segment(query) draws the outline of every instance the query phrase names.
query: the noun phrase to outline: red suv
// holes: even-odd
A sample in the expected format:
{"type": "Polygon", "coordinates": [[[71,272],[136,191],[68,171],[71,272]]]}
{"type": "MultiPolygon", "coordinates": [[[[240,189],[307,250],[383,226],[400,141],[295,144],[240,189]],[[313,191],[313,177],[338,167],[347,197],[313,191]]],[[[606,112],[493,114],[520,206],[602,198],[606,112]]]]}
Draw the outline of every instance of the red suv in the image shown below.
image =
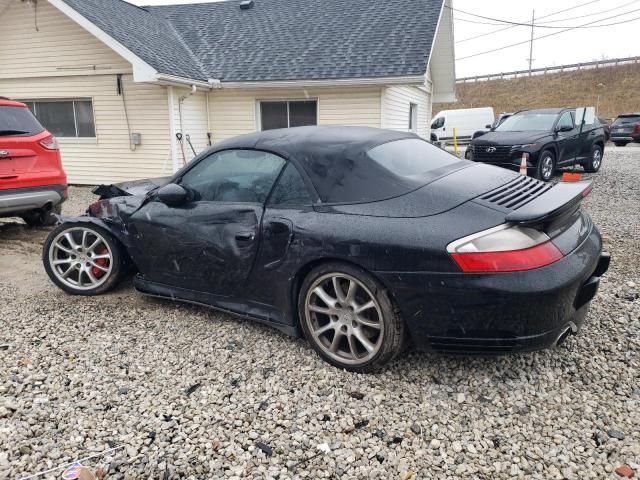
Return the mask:
{"type": "Polygon", "coordinates": [[[55,137],[42,126],[25,104],[0,97],[0,217],[9,217],[18,216],[24,219],[26,223],[32,226],[54,225],[57,220],[54,214],[61,214],[61,205],[67,198],[67,178],[62,166],[59,148],[55,137]]]}

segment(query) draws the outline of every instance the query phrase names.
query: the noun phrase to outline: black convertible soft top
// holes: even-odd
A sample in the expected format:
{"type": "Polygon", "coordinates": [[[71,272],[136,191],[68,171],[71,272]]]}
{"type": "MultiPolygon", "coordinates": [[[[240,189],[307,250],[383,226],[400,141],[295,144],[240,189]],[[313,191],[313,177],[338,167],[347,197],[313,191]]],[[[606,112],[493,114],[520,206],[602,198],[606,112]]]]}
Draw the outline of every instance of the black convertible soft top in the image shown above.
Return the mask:
{"type": "MultiPolygon", "coordinates": [[[[240,136],[216,144],[210,152],[228,149],[258,149],[273,152],[297,164],[304,169],[315,187],[322,203],[346,203],[375,201],[403,195],[420,187],[443,174],[466,166],[466,162],[437,148],[413,133],[362,127],[332,126],[310,126],[259,132],[240,136]],[[400,140],[412,140],[416,164],[420,164],[418,175],[404,175],[390,167],[390,161],[386,165],[368,155],[373,148],[400,140]]],[[[410,152],[403,152],[403,156],[414,155],[410,152]]]]}

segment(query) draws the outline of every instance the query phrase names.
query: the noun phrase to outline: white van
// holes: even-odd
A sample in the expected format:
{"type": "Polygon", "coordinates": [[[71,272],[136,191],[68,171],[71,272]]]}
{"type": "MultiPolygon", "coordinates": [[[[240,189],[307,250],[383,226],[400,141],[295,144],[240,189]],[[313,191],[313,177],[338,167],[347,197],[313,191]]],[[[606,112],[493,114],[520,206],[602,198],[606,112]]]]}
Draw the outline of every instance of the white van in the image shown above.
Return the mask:
{"type": "Polygon", "coordinates": [[[486,130],[488,125],[494,124],[495,116],[493,108],[489,107],[481,108],[446,110],[440,112],[432,119],[431,130],[431,141],[452,141],[455,127],[456,133],[458,141],[470,141],[474,133],[479,130],[486,130]]]}

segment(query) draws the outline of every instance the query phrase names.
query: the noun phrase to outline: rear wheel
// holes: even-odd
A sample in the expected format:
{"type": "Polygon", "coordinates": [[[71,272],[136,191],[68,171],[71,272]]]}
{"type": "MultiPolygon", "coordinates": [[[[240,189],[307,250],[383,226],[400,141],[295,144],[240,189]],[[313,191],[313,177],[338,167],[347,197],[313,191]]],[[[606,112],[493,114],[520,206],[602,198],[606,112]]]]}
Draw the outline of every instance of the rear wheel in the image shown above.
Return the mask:
{"type": "Polygon", "coordinates": [[[591,173],[598,172],[602,164],[603,150],[599,145],[594,145],[589,160],[583,165],[586,172],[591,173]]]}
{"type": "Polygon", "coordinates": [[[536,169],[536,178],[541,180],[547,182],[551,180],[554,174],[556,166],[555,156],[552,152],[548,150],[544,150],[540,155],[536,169]]]}
{"type": "Polygon", "coordinates": [[[49,234],[43,248],[43,261],[45,269],[51,280],[59,287],[70,294],[90,296],[105,293],[114,287],[118,282],[124,270],[123,259],[120,245],[105,229],[91,224],[62,224],[49,234]]]}
{"type": "Polygon", "coordinates": [[[386,364],[402,351],[405,335],[404,323],[381,284],[362,269],[347,264],[331,263],[319,267],[312,271],[303,282],[299,298],[299,317],[305,336],[321,357],[334,366],[357,372],[369,372],[374,371],[386,364]]]}
{"type": "Polygon", "coordinates": [[[22,219],[30,226],[35,227],[47,226],[51,226],[55,225],[58,221],[57,215],[61,215],[61,205],[58,205],[50,209],[35,210],[22,215],[22,219]]]}

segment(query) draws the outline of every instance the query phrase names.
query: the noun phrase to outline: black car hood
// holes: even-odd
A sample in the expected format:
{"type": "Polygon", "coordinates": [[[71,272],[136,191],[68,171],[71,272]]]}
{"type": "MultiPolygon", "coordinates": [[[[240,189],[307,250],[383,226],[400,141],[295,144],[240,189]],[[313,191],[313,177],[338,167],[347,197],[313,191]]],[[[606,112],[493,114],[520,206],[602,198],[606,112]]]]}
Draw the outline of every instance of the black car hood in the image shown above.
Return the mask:
{"type": "Polygon", "coordinates": [[[508,132],[492,131],[494,132],[489,132],[473,140],[472,145],[485,145],[489,146],[504,145],[517,145],[534,143],[542,139],[553,135],[549,132],[508,132]]]}
{"type": "Polygon", "coordinates": [[[518,173],[501,168],[485,164],[477,163],[438,179],[414,191],[401,196],[381,201],[357,204],[339,205],[325,205],[317,206],[316,210],[323,212],[382,217],[413,218],[435,215],[448,211],[487,192],[506,184],[518,177],[518,173]]]}

